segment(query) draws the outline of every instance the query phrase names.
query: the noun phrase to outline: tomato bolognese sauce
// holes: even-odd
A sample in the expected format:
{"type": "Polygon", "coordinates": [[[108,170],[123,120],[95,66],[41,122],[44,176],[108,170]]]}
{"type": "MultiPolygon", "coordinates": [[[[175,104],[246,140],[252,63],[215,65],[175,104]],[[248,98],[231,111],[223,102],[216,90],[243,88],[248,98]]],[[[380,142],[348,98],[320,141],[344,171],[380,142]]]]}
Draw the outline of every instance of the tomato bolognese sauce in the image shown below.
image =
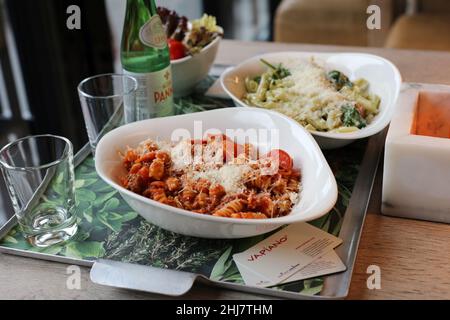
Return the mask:
{"type": "Polygon", "coordinates": [[[195,140],[185,139],[175,143],[147,140],[140,143],[137,148],[130,148],[122,155],[123,163],[127,173],[122,180],[122,184],[126,189],[161,203],[202,214],[224,217],[247,219],[262,219],[280,217],[289,214],[293,206],[298,202],[301,189],[301,170],[293,168],[293,160],[286,151],[275,149],[262,156],[252,144],[239,145],[224,135],[210,135],[206,140],[195,140]]]}

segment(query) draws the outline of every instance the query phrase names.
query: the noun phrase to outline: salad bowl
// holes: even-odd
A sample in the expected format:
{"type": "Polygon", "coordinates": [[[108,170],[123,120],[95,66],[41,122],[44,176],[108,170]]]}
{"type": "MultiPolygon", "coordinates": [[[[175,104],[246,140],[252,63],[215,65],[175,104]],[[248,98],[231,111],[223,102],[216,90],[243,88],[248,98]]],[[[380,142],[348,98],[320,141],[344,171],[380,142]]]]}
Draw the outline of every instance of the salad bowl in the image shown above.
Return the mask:
{"type": "MultiPolygon", "coordinates": [[[[218,36],[198,53],[194,55],[187,56],[180,59],[172,60],[171,62],[173,78],[174,97],[182,97],[190,94],[198,83],[207,76],[217,54],[221,38],[222,37],[218,36]]],[[[219,28],[223,34],[222,28],[219,28]]]]}
{"type": "Polygon", "coordinates": [[[326,70],[337,70],[348,76],[351,81],[361,78],[368,80],[370,92],[380,97],[379,111],[371,123],[364,128],[353,132],[346,133],[310,131],[322,149],[330,149],[344,146],[358,139],[369,137],[383,130],[389,123],[392,117],[401,86],[401,77],[399,71],[390,61],[375,55],[359,53],[330,53],[308,52],[280,52],[265,54],[253,57],[232,68],[227,69],[221,76],[221,84],[224,90],[238,107],[254,107],[242,101],[247,92],[245,84],[246,77],[255,77],[260,75],[268,69],[260,60],[268,61],[273,64],[291,65],[296,61],[306,61],[312,57],[323,62],[326,70]]]}
{"type": "Polygon", "coordinates": [[[167,38],[173,76],[173,82],[174,96],[177,97],[185,96],[191,93],[197,84],[208,75],[210,69],[215,59],[220,41],[223,35],[223,29],[217,25],[215,17],[204,13],[201,18],[189,21],[187,17],[179,15],[176,11],[168,9],[164,7],[158,7],[158,13],[161,18],[166,34],[167,38]]]}
{"type": "Polygon", "coordinates": [[[335,179],[319,147],[309,132],[292,120],[276,112],[253,108],[226,108],[204,112],[170,117],[152,119],[131,123],[113,130],[106,134],[97,145],[95,161],[96,171],[103,180],[119,192],[128,204],[146,220],[167,230],[186,235],[207,238],[243,238],[265,233],[287,224],[313,220],[328,213],[337,201],[337,187],[335,179]],[[300,199],[287,216],[268,219],[240,219],[200,214],[166,205],[142,196],[122,187],[121,180],[126,173],[119,152],[124,152],[127,146],[134,148],[142,141],[150,138],[171,141],[174,131],[181,130],[195,136],[195,129],[200,121],[203,131],[214,129],[224,133],[230,130],[253,130],[277,132],[279,137],[276,147],[263,135],[255,141],[250,141],[262,152],[267,152],[275,147],[287,151],[292,158],[294,167],[301,170],[301,186],[300,199]]]}

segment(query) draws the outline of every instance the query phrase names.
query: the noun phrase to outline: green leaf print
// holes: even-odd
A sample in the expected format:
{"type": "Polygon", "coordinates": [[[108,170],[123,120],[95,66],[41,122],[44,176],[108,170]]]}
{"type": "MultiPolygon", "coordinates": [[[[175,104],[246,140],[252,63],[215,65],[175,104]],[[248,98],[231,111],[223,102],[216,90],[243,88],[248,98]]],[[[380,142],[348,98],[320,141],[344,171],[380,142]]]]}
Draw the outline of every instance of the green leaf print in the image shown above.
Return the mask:
{"type": "Polygon", "coordinates": [[[98,258],[103,256],[105,252],[102,242],[92,241],[84,241],[82,242],[71,242],[67,244],[66,249],[66,255],[71,257],[80,259],[89,258],[98,258]]]}
{"type": "Polygon", "coordinates": [[[94,206],[97,207],[101,206],[102,205],[108,200],[116,194],[118,192],[115,190],[110,192],[109,192],[105,194],[99,196],[93,203],[94,206]]]}
{"type": "Polygon", "coordinates": [[[212,280],[220,280],[222,276],[225,272],[228,269],[229,265],[227,262],[230,256],[233,247],[231,246],[227,248],[217,261],[213,268],[211,272],[210,277],[212,280]]]}
{"type": "Polygon", "coordinates": [[[109,198],[105,203],[101,211],[110,211],[115,209],[119,206],[120,202],[117,198],[109,198]]]}
{"type": "Polygon", "coordinates": [[[79,204],[82,201],[87,202],[91,202],[95,200],[97,196],[96,195],[94,192],[87,189],[77,189],[75,192],[76,200],[79,204]]]}

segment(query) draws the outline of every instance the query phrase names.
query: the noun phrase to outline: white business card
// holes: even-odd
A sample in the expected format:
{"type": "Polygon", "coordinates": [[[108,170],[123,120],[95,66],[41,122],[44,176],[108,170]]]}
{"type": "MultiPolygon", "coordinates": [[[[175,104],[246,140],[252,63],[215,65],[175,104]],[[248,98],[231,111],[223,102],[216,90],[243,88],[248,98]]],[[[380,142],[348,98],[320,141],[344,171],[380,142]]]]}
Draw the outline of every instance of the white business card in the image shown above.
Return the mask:
{"type": "MultiPolygon", "coordinates": [[[[237,265],[240,271],[245,269],[256,275],[259,279],[256,283],[260,286],[270,286],[278,284],[288,279],[296,273],[335,248],[342,243],[342,240],[315,227],[307,223],[299,223],[290,225],[286,227],[245,251],[234,255],[233,258],[237,265]]],[[[249,272],[242,271],[245,274],[249,272]]]]}
{"type": "MultiPolygon", "coordinates": [[[[301,269],[288,278],[275,285],[277,285],[313,278],[345,271],[346,267],[334,250],[332,250],[327,253],[302,269],[301,269]]],[[[265,287],[274,285],[269,280],[258,274],[253,272],[243,265],[236,263],[240,273],[246,285],[265,287]]]]}

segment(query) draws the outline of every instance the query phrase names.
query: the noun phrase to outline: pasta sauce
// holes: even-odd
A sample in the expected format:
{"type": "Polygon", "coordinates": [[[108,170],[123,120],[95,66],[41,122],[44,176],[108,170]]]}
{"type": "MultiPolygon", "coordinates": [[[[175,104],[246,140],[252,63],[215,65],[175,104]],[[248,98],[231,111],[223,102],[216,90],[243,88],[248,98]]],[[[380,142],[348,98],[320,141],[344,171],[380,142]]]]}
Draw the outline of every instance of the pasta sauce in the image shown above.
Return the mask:
{"type": "Polygon", "coordinates": [[[136,149],[128,149],[123,156],[123,164],[128,173],[122,180],[122,185],[129,190],[161,203],[202,214],[207,214],[220,217],[252,219],[261,219],[278,217],[287,215],[298,201],[300,190],[300,171],[293,168],[293,162],[289,154],[281,150],[273,150],[261,157],[251,144],[239,145],[224,135],[211,135],[206,140],[196,141],[186,139],[174,144],[149,140],[143,141],[136,149]]]}

